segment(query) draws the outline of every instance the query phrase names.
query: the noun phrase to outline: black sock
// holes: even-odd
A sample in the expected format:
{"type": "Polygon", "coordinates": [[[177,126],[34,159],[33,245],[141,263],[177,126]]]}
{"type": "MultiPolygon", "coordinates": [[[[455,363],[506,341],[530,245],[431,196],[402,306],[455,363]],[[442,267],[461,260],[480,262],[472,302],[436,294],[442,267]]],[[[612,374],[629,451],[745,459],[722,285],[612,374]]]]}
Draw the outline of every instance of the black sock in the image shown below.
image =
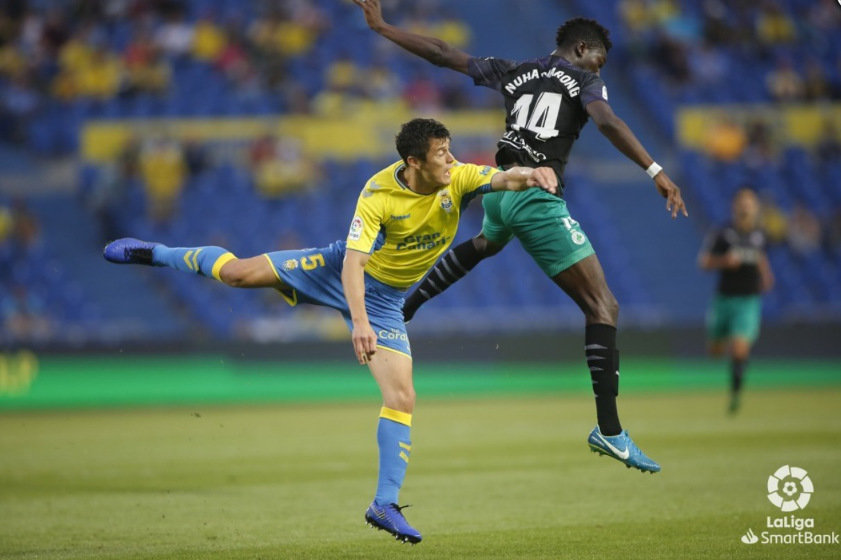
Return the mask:
{"type": "Polygon", "coordinates": [[[403,307],[404,321],[409,321],[414,315],[418,308],[430,299],[438,295],[469,272],[483,258],[470,239],[450,250],[433,268],[416,289],[407,297],[403,307]]]}
{"type": "Polygon", "coordinates": [[[617,415],[616,399],[618,395],[619,375],[619,358],[616,346],[616,327],[604,324],[592,324],[585,327],[585,353],[592,380],[596,404],[599,429],[603,435],[616,435],[623,431],[617,415]]]}
{"type": "Polygon", "coordinates": [[[744,373],[746,366],[747,360],[733,358],[731,364],[731,391],[734,393],[739,393],[741,389],[743,381],[744,373]]]}

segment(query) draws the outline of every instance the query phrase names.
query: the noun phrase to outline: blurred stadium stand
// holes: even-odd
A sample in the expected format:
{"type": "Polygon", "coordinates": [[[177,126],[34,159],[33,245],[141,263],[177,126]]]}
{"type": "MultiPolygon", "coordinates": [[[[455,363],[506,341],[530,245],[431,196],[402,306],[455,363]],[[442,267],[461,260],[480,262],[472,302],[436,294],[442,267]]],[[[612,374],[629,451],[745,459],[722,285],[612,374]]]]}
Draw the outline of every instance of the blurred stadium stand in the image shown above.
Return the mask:
{"type": "MultiPolygon", "coordinates": [[[[497,95],[400,52],[367,29],[356,7],[344,0],[246,2],[211,0],[56,3],[32,0],[3,11],[0,28],[0,300],[3,315],[2,344],[111,345],[128,341],[329,339],[346,337],[343,324],[333,311],[292,310],[267,291],[237,291],[171,271],[118,267],[104,263],[99,252],[106,239],[128,235],[181,245],[221,244],[241,255],[327,243],[344,236],[359,189],[372,172],[396,159],[390,144],[401,117],[468,114],[453,147],[461,159],[490,161],[501,123],[497,95]],[[352,134],[330,134],[330,126],[357,115],[347,126],[363,126],[374,112],[387,122],[373,132],[378,148],[352,134]],[[172,119],[193,119],[197,127],[174,125],[172,119]],[[59,179],[69,160],[74,170],[69,180],[59,179]],[[324,130],[321,137],[305,138],[307,131],[324,130]]],[[[441,36],[476,55],[526,59],[552,51],[556,26],[575,14],[594,17],[610,28],[615,45],[604,73],[613,106],[684,189],[692,218],[672,222],[644,174],[620,155],[590,125],[573,151],[566,181],[570,211],[589,234],[620,304],[623,324],[645,328],[700,326],[714,279],[696,269],[695,258],[707,228],[728,219],[730,194],[747,183],[761,192],[773,243],[769,254],[779,283],[766,300],[766,320],[773,325],[802,320],[841,321],[841,8],[832,1],[784,0],[756,3],[626,0],[617,2],[464,0],[429,2],[385,2],[390,20],[441,36]]],[[[541,272],[516,242],[421,311],[411,327],[413,333],[579,328],[581,312],[541,272]]],[[[457,242],[477,233],[482,225],[477,204],[465,216],[457,242]]]]}

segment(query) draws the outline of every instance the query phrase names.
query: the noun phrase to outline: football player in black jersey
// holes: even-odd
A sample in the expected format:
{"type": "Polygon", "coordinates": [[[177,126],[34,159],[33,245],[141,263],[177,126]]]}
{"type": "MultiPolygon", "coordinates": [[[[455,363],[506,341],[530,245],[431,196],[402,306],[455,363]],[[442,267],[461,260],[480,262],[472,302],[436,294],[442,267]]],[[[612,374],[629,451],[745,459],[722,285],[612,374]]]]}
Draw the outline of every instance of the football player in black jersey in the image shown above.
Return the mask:
{"type": "MultiPolygon", "coordinates": [[[[557,30],[556,47],[548,56],[524,62],[474,57],[439,39],[405,31],[384,21],[379,0],[353,0],[362,9],[369,27],[390,41],[436,65],[447,67],[472,77],[477,85],[484,85],[502,93],[506,107],[506,132],[497,144],[496,163],[504,169],[515,165],[553,167],[560,180],[572,145],[590,116],[614,146],[648,173],[659,193],[666,199],[666,208],[674,219],[680,213],[688,215],[679,190],[607,102],[607,87],[598,75],[611,47],[608,31],[594,20],[578,18],[566,22],[557,30]]],[[[481,260],[497,253],[515,236],[548,276],[575,301],[585,315],[585,352],[595,392],[598,424],[587,438],[591,449],[646,472],[658,472],[661,466],[643,454],[622,429],[616,408],[619,366],[616,345],[617,301],[607,285],[601,265],[580,225],[572,218],[561,196],[483,196],[484,219],[481,233],[448,252],[407,299],[403,314],[409,321],[419,306],[464,276],[481,260]]]]}
{"type": "Polygon", "coordinates": [[[761,311],[760,293],[772,289],[774,279],[765,251],[765,236],[758,226],[759,202],[756,193],[748,188],[742,188],[735,194],[732,204],[732,222],[727,226],[717,228],[710,232],[699,255],[698,262],[701,269],[719,271],[719,278],[716,293],[709,309],[707,320],[709,351],[713,356],[722,356],[728,349],[731,361],[731,391],[729,409],[732,414],[738,410],[744,374],[751,347],[759,334],[761,311]]]}

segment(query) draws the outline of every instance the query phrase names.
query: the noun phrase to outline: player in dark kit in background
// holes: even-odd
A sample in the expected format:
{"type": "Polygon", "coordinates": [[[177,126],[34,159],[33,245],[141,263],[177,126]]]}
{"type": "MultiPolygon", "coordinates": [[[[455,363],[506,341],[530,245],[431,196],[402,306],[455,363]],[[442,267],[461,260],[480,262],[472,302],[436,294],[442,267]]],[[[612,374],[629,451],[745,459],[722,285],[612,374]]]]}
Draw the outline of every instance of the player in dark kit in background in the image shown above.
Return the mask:
{"type": "MultiPolygon", "coordinates": [[[[432,63],[469,75],[476,83],[502,92],[507,112],[505,133],[498,143],[497,164],[504,169],[515,165],[553,167],[560,181],[571,147],[590,116],[615,147],[649,173],[672,215],[687,214],[680,191],[607,103],[607,89],[598,72],[605,63],[611,45],[607,30],[593,20],[579,18],[568,21],[557,30],[556,48],[549,56],[521,63],[496,58],[475,58],[438,39],[405,31],[384,22],[379,0],[353,0],[363,11],[369,27],[380,35],[432,63]]],[[[483,203],[485,214],[481,234],[449,251],[409,297],[404,308],[405,319],[410,320],[419,306],[461,278],[480,261],[499,252],[512,237],[516,237],[545,273],[578,304],[586,317],[585,352],[595,393],[598,423],[587,439],[591,449],[644,471],[657,472],[661,467],[639,450],[621,426],[616,408],[619,369],[615,335],[619,304],[607,286],[601,266],[584,232],[570,215],[561,196],[484,196],[483,203]]]]}
{"type": "Polygon", "coordinates": [[[740,397],[744,374],[751,347],[759,333],[761,310],[760,293],[772,289],[774,279],[765,251],[765,236],[758,226],[759,210],[759,201],[754,191],[744,187],[735,194],[732,205],[732,221],[730,225],[713,230],[707,237],[698,259],[699,266],[705,270],[716,270],[720,272],[716,294],[711,304],[707,318],[709,350],[712,355],[721,356],[729,349],[731,361],[731,391],[729,409],[732,414],[740,407],[740,397]]]}

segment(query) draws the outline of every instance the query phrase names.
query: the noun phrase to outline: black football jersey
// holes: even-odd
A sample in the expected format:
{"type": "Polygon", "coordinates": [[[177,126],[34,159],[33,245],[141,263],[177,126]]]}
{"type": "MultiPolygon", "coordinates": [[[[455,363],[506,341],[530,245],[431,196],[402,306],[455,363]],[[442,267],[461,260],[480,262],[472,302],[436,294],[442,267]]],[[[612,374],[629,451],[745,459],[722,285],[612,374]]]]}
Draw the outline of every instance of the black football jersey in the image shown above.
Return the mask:
{"type": "Polygon", "coordinates": [[[766,241],[763,232],[757,229],[747,232],[741,232],[730,225],[711,232],[706,239],[703,251],[715,256],[721,256],[732,251],[740,258],[741,264],[737,269],[721,269],[717,290],[721,295],[739,296],[760,294],[761,288],[759,262],[764,253],[766,241]]]}
{"type": "Polygon", "coordinates": [[[561,179],[572,146],[589,117],[584,106],[595,100],[607,101],[607,88],[599,75],[579,68],[560,57],[551,55],[539,59],[521,62],[492,58],[472,58],[468,65],[468,73],[477,85],[485,86],[501,92],[505,99],[506,114],[506,132],[497,144],[496,163],[501,166],[519,165],[531,167],[544,166],[552,167],[561,179]]]}

